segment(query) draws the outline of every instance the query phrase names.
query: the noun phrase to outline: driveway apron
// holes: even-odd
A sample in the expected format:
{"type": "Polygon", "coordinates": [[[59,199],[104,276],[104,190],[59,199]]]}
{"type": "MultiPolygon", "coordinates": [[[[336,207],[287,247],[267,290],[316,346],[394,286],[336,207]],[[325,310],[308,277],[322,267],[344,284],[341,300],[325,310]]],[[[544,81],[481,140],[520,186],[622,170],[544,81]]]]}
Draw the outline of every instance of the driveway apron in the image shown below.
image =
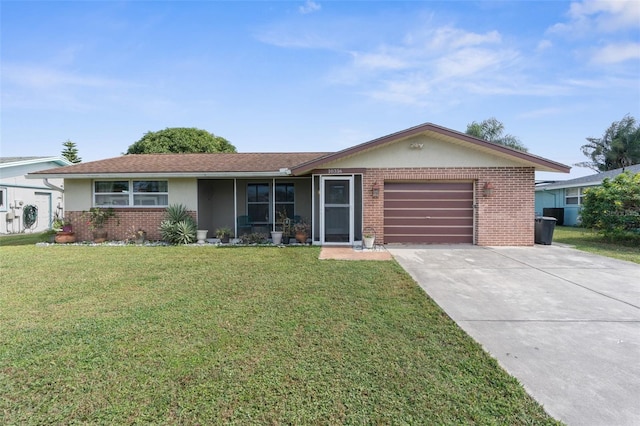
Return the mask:
{"type": "Polygon", "coordinates": [[[390,246],[388,250],[400,264],[456,323],[478,342],[512,375],[518,379],[551,416],[570,425],[640,425],[640,265],[595,255],[560,246],[508,247],[448,246],[390,246]]]}

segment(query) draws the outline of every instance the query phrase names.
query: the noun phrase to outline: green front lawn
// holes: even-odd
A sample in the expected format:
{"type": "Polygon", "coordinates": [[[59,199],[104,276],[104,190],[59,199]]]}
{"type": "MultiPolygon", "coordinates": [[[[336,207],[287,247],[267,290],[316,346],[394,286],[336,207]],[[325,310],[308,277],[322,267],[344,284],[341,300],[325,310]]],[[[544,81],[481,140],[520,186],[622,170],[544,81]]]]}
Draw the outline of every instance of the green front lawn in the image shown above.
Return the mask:
{"type": "Polygon", "coordinates": [[[607,240],[599,234],[593,231],[582,228],[561,226],[554,229],[553,242],[573,245],[576,249],[589,252],[600,255],[638,263],[640,263],[640,246],[632,244],[627,244],[613,243],[607,240]]]}
{"type": "Polygon", "coordinates": [[[3,272],[0,290],[0,424],[150,423],[170,424],[556,424],[523,388],[442,312],[395,262],[318,261],[318,248],[109,247],[3,246],[0,251],[3,272]]]}

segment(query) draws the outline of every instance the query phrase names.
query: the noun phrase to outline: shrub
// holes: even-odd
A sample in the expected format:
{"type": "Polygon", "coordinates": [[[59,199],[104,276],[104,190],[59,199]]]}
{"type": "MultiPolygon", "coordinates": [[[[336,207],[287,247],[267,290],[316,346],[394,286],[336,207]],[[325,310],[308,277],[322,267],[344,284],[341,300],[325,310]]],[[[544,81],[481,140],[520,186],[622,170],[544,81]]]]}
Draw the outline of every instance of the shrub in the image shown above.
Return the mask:
{"type": "Polygon", "coordinates": [[[167,206],[165,213],[165,218],[160,225],[160,232],[163,240],[170,244],[189,244],[194,242],[196,238],[197,225],[189,213],[187,207],[181,204],[167,206]]]}
{"type": "Polygon", "coordinates": [[[640,173],[635,174],[624,172],[612,179],[604,179],[601,186],[586,190],[582,208],[580,213],[583,226],[597,230],[608,238],[640,240],[640,173]]]}
{"type": "Polygon", "coordinates": [[[262,244],[267,243],[268,236],[266,235],[267,234],[255,232],[257,233],[252,233],[243,235],[241,238],[243,244],[262,244]]]}

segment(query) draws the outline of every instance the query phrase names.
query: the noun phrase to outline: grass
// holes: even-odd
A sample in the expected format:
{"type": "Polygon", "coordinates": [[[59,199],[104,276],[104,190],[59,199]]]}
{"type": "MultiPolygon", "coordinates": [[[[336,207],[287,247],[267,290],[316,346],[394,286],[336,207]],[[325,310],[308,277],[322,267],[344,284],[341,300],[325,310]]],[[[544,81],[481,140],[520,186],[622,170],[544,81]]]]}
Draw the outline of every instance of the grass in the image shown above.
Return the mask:
{"type": "Polygon", "coordinates": [[[1,246],[0,319],[0,424],[128,424],[132,423],[189,424],[557,424],[508,374],[436,306],[395,262],[318,261],[318,248],[107,247],[65,246],[30,246],[1,246]]]}
{"type": "Polygon", "coordinates": [[[560,226],[555,228],[553,238],[553,242],[573,245],[576,249],[589,252],[600,255],[638,263],[640,264],[640,246],[634,245],[625,245],[608,241],[596,232],[582,228],[560,226]]]}
{"type": "Polygon", "coordinates": [[[0,235],[0,247],[8,246],[32,245],[41,242],[49,242],[53,234],[46,232],[41,233],[24,233],[16,234],[0,235]]]}

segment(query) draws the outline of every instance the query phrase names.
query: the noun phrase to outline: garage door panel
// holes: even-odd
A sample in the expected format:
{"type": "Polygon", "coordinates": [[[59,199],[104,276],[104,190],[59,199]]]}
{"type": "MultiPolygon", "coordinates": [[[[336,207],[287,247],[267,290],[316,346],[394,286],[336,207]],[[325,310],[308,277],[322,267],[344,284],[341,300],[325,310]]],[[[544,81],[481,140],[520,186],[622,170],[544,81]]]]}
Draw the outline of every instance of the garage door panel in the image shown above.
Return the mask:
{"type": "Polygon", "coordinates": [[[435,209],[439,210],[448,209],[461,209],[467,208],[471,200],[407,200],[403,201],[395,200],[385,200],[387,208],[391,209],[395,208],[408,209],[419,209],[423,210],[428,209],[435,209]]]}
{"type": "Polygon", "coordinates": [[[428,220],[421,218],[409,218],[405,219],[397,218],[385,218],[384,225],[390,227],[394,226],[398,227],[407,226],[464,226],[473,227],[473,220],[470,218],[463,218],[442,218],[436,219],[432,218],[428,220]]]}
{"type": "Polygon", "coordinates": [[[452,200],[468,200],[471,194],[468,190],[460,191],[454,191],[445,190],[441,191],[428,191],[428,194],[423,191],[408,192],[390,191],[385,191],[385,199],[389,201],[396,200],[410,200],[429,199],[452,200]]]}
{"type": "Polygon", "coordinates": [[[385,243],[404,243],[427,244],[466,244],[470,243],[466,235],[459,236],[451,235],[445,237],[441,235],[429,236],[419,235],[385,236],[385,243]]]}
{"type": "Polygon", "coordinates": [[[470,231],[470,227],[449,227],[427,226],[404,226],[402,227],[387,227],[388,235],[444,235],[442,236],[451,235],[467,235],[470,231]]]}
{"type": "Polygon", "coordinates": [[[472,190],[474,184],[470,182],[393,182],[391,183],[385,183],[385,193],[388,191],[413,191],[436,190],[444,191],[461,190],[472,190]],[[387,185],[392,185],[392,187],[387,188],[387,185]]]}
{"type": "Polygon", "coordinates": [[[396,183],[385,182],[384,193],[384,228],[385,242],[392,243],[473,243],[473,182],[408,182],[396,183]]]}
{"type": "Polygon", "coordinates": [[[473,213],[473,209],[468,208],[464,209],[460,209],[454,210],[450,209],[442,210],[411,210],[389,209],[385,209],[385,218],[428,218],[464,217],[471,218],[473,213]]]}

